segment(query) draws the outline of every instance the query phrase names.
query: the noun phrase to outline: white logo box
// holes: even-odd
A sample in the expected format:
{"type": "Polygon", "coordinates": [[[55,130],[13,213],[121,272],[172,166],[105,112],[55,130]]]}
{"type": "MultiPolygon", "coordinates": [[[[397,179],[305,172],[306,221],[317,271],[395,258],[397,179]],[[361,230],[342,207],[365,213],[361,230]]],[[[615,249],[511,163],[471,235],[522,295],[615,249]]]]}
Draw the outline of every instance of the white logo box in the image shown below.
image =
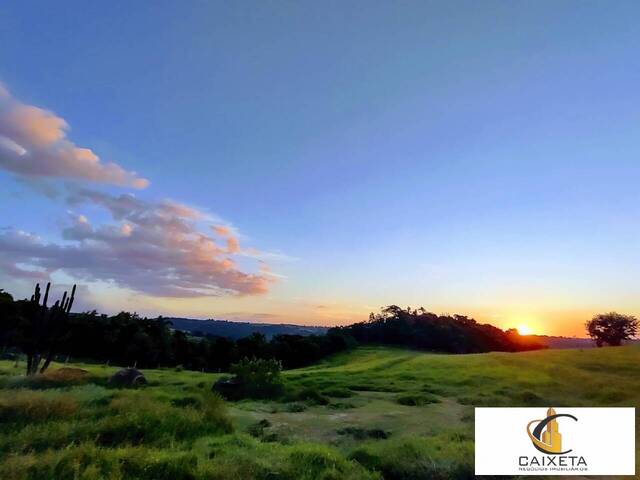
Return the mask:
{"type": "MultiPolygon", "coordinates": [[[[547,417],[548,409],[544,407],[529,408],[475,408],[475,475],[635,475],[635,408],[591,408],[553,407],[557,415],[571,415],[578,420],[562,416],[557,418],[555,427],[561,435],[560,445],[563,451],[572,450],[564,454],[545,453],[537,450],[527,432],[527,425],[534,420],[541,420],[547,417]]],[[[536,422],[529,429],[535,429],[536,422]]],[[[540,437],[544,441],[550,437],[540,437]]]]}

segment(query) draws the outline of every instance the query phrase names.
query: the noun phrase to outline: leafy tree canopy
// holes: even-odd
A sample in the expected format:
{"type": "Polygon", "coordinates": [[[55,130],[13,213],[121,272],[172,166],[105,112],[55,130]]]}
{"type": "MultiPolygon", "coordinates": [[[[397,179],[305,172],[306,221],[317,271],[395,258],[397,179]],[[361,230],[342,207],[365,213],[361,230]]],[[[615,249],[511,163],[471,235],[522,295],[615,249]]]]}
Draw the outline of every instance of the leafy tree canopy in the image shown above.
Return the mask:
{"type": "Polygon", "coordinates": [[[624,340],[628,340],[636,336],[638,329],[638,321],[634,316],[621,314],[614,312],[599,314],[595,316],[585,324],[589,336],[595,341],[597,346],[600,347],[606,344],[613,346],[619,346],[624,340]]]}

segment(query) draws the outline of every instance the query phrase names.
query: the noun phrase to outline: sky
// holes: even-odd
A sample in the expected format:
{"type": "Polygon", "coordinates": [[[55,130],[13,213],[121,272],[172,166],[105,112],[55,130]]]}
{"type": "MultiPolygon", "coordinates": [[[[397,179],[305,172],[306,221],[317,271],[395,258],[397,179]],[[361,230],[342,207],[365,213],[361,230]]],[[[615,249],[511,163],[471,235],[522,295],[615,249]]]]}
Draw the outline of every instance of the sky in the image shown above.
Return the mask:
{"type": "Polygon", "coordinates": [[[58,292],[78,282],[77,307],[110,313],[128,309],[142,314],[325,325],[359,322],[384,305],[421,306],[438,313],[460,313],[504,328],[521,326],[537,333],[584,336],[584,322],[596,313],[612,311],[640,316],[640,54],[640,3],[593,1],[221,2],[177,1],[52,2],[11,0],[0,3],[0,285],[19,299],[30,294],[35,282],[51,280],[58,292]]]}

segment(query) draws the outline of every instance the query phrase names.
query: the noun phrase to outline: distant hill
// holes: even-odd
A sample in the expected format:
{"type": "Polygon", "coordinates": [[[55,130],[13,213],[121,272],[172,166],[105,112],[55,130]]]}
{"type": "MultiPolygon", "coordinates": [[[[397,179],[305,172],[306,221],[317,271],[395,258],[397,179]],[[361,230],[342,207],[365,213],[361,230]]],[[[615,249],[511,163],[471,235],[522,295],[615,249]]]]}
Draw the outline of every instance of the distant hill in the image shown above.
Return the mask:
{"type": "Polygon", "coordinates": [[[201,320],[185,318],[165,318],[172,323],[172,328],[190,333],[197,336],[212,335],[235,339],[243,338],[254,333],[262,333],[269,339],[276,335],[300,335],[304,336],[313,335],[324,335],[328,329],[324,327],[307,326],[283,324],[267,324],[246,322],[219,320],[212,319],[206,320],[201,320]]]}
{"type": "Polygon", "coordinates": [[[541,335],[529,335],[530,338],[534,339],[548,348],[557,349],[594,348],[595,344],[591,339],[587,338],[566,337],[541,335]]]}
{"type": "MultiPolygon", "coordinates": [[[[307,326],[288,324],[268,324],[210,319],[204,320],[185,318],[170,318],[165,318],[173,323],[173,329],[184,331],[196,336],[212,335],[235,339],[243,338],[257,332],[263,334],[269,339],[276,335],[324,335],[327,331],[328,327],[307,326]]],[[[594,348],[595,344],[590,338],[583,338],[540,335],[530,335],[526,337],[551,349],[563,349],[594,348]]],[[[636,343],[640,342],[636,340],[628,343],[636,343]]]]}
{"type": "MultiPolygon", "coordinates": [[[[540,335],[530,335],[531,338],[551,349],[564,349],[587,348],[594,348],[596,347],[595,343],[589,338],[563,337],[540,335]]],[[[633,340],[623,343],[627,344],[633,344],[640,343],[640,340],[633,340]]]]}

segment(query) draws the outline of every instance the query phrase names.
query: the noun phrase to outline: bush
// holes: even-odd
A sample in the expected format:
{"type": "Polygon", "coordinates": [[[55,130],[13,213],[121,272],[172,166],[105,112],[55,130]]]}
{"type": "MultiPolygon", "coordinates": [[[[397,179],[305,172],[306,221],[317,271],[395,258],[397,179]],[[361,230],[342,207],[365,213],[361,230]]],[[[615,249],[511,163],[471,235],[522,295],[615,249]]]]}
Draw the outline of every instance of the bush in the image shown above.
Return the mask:
{"type": "Polygon", "coordinates": [[[222,379],[215,383],[213,389],[229,399],[237,399],[248,398],[261,399],[274,398],[280,396],[283,390],[283,385],[281,377],[281,365],[279,361],[271,359],[268,360],[255,358],[251,359],[246,358],[234,364],[230,368],[230,372],[236,376],[230,379],[222,379]]]}
{"type": "Polygon", "coordinates": [[[263,437],[265,429],[270,428],[271,424],[267,419],[263,419],[251,425],[247,428],[247,433],[254,437],[259,438],[263,437]]]}
{"type": "Polygon", "coordinates": [[[367,429],[359,427],[345,427],[340,429],[335,432],[341,435],[345,435],[352,436],[355,440],[374,439],[386,439],[390,436],[390,432],[385,431],[381,429],[367,429]]]}

